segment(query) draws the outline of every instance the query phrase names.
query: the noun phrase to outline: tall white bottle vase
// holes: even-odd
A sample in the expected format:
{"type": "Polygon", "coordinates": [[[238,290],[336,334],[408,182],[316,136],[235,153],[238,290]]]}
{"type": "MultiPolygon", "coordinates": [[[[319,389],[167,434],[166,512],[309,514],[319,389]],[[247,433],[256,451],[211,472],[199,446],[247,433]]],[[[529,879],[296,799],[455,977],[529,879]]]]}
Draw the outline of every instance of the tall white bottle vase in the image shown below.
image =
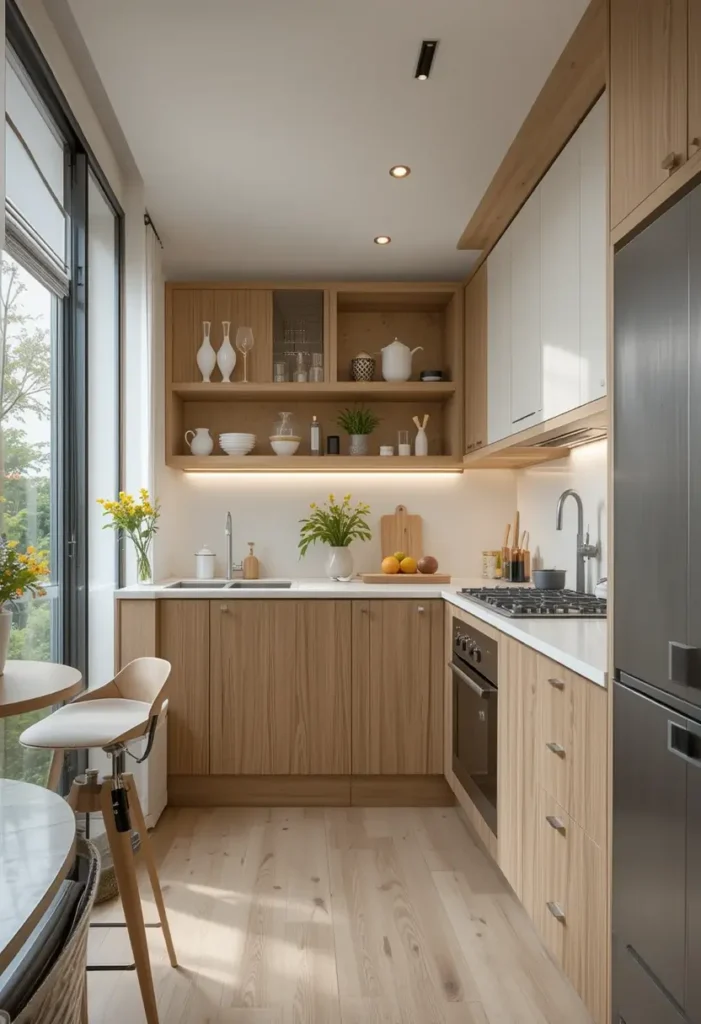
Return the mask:
{"type": "Polygon", "coordinates": [[[203,324],[203,341],[197,353],[197,364],[202,376],[203,382],[210,382],[211,374],[216,364],[216,354],[211,344],[210,337],[211,322],[205,321],[203,324]]]}
{"type": "Polygon", "coordinates": [[[414,444],[414,452],[415,456],[428,456],[428,441],[425,429],[426,428],[420,427],[417,432],[414,444]]]}
{"type": "Polygon", "coordinates": [[[227,321],[222,322],[223,336],[223,341],[217,353],[217,363],[221,372],[223,382],[229,383],[236,364],[237,358],[236,353],[230,341],[229,333],[231,324],[227,321]]]}

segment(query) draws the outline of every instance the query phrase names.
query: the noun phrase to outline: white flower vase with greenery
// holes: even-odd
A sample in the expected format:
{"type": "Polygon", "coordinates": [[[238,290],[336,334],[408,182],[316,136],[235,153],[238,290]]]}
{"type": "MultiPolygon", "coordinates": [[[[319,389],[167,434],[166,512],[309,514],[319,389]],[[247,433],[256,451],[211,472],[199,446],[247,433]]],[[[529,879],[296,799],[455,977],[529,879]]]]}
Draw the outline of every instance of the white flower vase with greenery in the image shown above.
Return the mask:
{"type": "Polygon", "coordinates": [[[309,547],[318,542],[325,544],[330,548],[326,566],[327,575],[332,579],[338,581],[348,581],[353,575],[353,561],[349,546],[353,540],[370,540],[372,535],[367,520],[370,510],[369,506],[361,502],[351,505],[351,494],[345,495],[341,503],[337,503],[332,493],[322,507],[311,502],[311,513],[308,518],[302,520],[299,545],[300,557],[304,557],[309,547]]]}
{"type": "Polygon", "coordinates": [[[10,542],[3,536],[0,540],[0,676],[4,671],[10,640],[12,621],[12,602],[27,593],[35,597],[45,596],[46,592],[42,585],[49,575],[49,568],[45,552],[39,552],[29,545],[25,553],[18,552],[16,542],[10,542]]]}
{"type": "Polygon", "coordinates": [[[368,455],[368,437],[379,424],[380,420],[376,415],[366,408],[344,409],[339,415],[337,420],[338,424],[349,436],[349,455],[354,456],[368,455]]]}
{"type": "Polygon", "coordinates": [[[150,499],[148,490],[143,487],[140,491],[140,501],[136,501],[131,495],[121,492],[117,501],[106,499],[98,499],[98,503],[102,506],[104,515],[112,519],[104,525],[102,529],[113,529],[126,535],[133,542],[136,558],[138,583],[149,584],[153,581],[150,560],[150,545],[158,528],[157,523],[161,509],[157,502],[150,499]]]}

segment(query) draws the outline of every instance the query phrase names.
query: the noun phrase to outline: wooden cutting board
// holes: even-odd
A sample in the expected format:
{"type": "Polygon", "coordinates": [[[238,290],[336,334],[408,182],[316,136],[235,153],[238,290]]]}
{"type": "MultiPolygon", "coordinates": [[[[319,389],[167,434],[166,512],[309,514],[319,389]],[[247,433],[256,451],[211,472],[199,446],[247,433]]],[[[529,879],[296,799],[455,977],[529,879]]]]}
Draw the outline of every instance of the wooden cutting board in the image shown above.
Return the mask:
{"type": "Polygon", "coordinates": [[[398,504],[394,514],[382,516],[380,521],[381,535],[381,554],[382,558],[400,551],[418,560],[423,556],[422,519],[420,515],[408,513],[406,506],[398,504]]]}
{"type": "Polygon", "coordinates": [[[431,574],[394,574],[372,573],[362,573],[360,576],[362,582],[368,584],[419,584],[426,585],[451,583],[451,576],[439,573],[431,574]]]}

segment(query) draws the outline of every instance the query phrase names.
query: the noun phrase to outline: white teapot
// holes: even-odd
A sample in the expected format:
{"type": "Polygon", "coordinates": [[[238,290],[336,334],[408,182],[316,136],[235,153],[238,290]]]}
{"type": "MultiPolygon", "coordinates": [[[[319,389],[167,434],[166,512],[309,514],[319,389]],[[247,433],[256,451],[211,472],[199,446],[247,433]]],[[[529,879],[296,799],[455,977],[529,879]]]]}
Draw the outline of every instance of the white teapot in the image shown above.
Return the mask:
{"type": "Polygon", "coordinates": [[[412,357],[416,351],[423,350],[421,346],[417,347],[412,350],[407,346],[395,338],[392,343],[381,350],[382,358],[382,375],[385,381],[392,382],[408,381],[411,376],[412,357]]]}

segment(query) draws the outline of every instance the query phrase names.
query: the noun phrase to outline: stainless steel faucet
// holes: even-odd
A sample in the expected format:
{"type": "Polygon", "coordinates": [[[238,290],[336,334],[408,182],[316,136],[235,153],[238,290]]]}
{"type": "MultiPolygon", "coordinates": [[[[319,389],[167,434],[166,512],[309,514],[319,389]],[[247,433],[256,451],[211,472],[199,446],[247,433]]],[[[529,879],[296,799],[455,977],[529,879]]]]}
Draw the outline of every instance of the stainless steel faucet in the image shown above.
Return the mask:
{"type": "Polygon", "coordinates": [[[589,530],[585,540],[583,522],[584,518],[582,501],[578,493],[573,489],[567,489],[559,496],[556,514],[556,529],[561,532],[564,503],[569,496],[576,501],[578,513],[576,551],[576,590],[580,593],[585,593],[585,560],[598,555],[598,545],[590,545],[589,540],[589,530]]]}
{"type": "Polygon", "coordinates": [[[226,541],[226,580],[232,580],[233,553],[232,518],[230,511],[227,512],[225,529],[226,541]]]}

